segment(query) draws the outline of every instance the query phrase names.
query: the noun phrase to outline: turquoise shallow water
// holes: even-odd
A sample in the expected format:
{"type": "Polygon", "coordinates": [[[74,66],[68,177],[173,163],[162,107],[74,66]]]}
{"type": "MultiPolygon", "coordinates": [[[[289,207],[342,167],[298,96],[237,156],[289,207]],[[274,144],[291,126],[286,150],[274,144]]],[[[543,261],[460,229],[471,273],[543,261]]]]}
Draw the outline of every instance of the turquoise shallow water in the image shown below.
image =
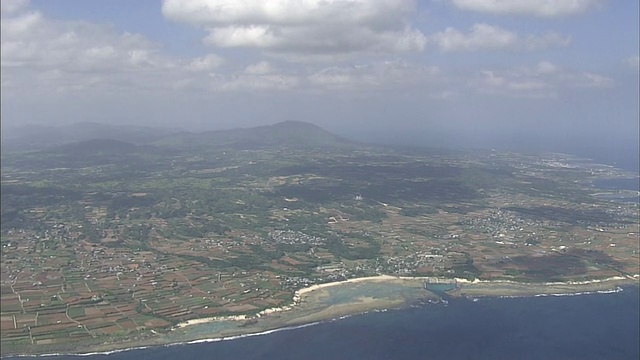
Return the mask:
{"type": "Polygon", "coordinates": [[[398,284],[383,283],[385,284],[375,283],[363,282],[361,283],[348,284],[334,287],[325,288],[331,296],[324,302],[328,305],[335,305],[347,303],[360,297],[382,298],[397,297],[401,297],[408,300],[418,298],[423,296],[427,293],[421,288],[411,288],[398,284]]]}
{"type": "Polygon", "coordinates": [[[426,289],[435,293],[440,294],[444,293],[446,291],[454,289],[457,286],[454,284],[428,284],[426,289]]]}

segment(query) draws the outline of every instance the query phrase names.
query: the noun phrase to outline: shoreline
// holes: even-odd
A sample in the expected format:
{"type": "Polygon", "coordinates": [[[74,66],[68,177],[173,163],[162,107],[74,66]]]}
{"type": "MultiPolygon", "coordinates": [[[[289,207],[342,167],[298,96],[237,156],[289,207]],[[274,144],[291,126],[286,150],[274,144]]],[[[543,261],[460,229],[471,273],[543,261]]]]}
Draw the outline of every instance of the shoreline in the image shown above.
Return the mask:
{"type": "MultiPolygon", "coordinates": [[[[71,356],[87,356],[113,353],[159,346],[170,346],[230,340],[244,337],[264,335],[274,332],[291,330],[368,312],[399,308],[408,304],[410,299],[357,297],[343,303],[325,304],[326,300],[332,298],[327,289],[339,289],[347,285],[370,284],[381,283],[388,286],[395,285],[412,290],[421,289],[425,298],[441,298],[423,288],[426,280],[436,280],[438,284],[457,284],[454,290],[446,291],[446,295],[455,298],[497,298],[582,295],[601,293],[609,293],[621,291],[620,286],[633,286],[640,287],[640,274],[629,277],[618,276],[602,279],[578,281],[535,283],[528,283],[511,280],[471,280],[456,278],[415,277],[384,275],[355,278],[339,281],[314,285],[296,290],[293,296],[293,304],[287,306],[266,309],[253,316],[241,315],[193,319],[174,325],[165,333],[157,333],[147,338],[118,340],[112,343],[88,344],[84,351],[68,352],[63,350],[57,351],[52,348],[43,348],[39,351],[2,354],[2,357],[71,356]],[[189,335],[188,330],[209,326],[226,325],[231,327],[224,329],[216,329],[205,335],[197,334],[189,335]],[[182,330],[185,339],[172,338],[172,334],[182,330]],[[256,325],[240,326],[242,321],[256,321],[256,325]]],[[[59,349],[65,349],[63,344],[59,349]]]]}
{"type": "MultiPolygon", "coordinates": [[[[219,321],[240,321],[249,320],[260,317],[279,312],[292,310],[302,302],[302,297],[312,292],[332,287],[365,282],[381,282],[397,280],[422,281],[437,280],[436,284],[455,284],[460,287],[464,286],[466,288],[470,285],[500,285],[504,284],[519,287],[536,287],[545,286],[551,289],[555,286],[586,286],[600,284],[607,284],[621,282],[625,283],[633,281],[640,282],[640,273],[630,278],[622,276],[615,276],[608,278],[579,281],[553,282],[536,283],[532,282],[521,282],[513,280],[481,280],[479,279],[469,280],[462,278],[441,278],[426,276],[415,277],[411,276],[402,276],[384,275],[368,276],[313,285],[296,290],[293,295],[293,304],[287,306],[263,309],[254,316],[238,315],[192,319],[177,324],[172,328],[182,328],[187,326],[203,324],[219,321]]],[[[553,295],[557,293],[555,292],[522,296],[536,296],[553,295]]],[[[493,297],[500,296],[492,292],[483,296],[493,297]]]]}
{"type": "Polygon", "coordinates": [[[622,286],[633,286],[640,287],[640,280],[637,274],[632,277],[617,276],[603,279],[596,279],[584,281],[551,282],[541,283],[530,283],[518,282],[509,280],[464,282],[459,283],[457,289],[453,291],[451,295],[461,297],[473,298],[478,297],[530,297],[553,296],[562,296],[583,295],[601,293],[608,293],[614,291],[622,286]]]}
{"type": "Polygon", "coordinates": [[[296,306],[299,306],[303,297],[312,292],[324,289],[347,284],[353,284],[365,282],[381,282],[393,280],[422,280],[422,278],[397,277],[388,275],[380,275],[376,276],[355,278],[328,283],[316,284],[296,290],[293,295],[293,304],[287,306],[270,308],[265,309],[259,312],[254,316],[239,315],[235,316],[208,317],[188,320],[184,322],[179,323],[171,328],[174,329],[187,327],[192,325],[196,325],[222,321],[241,321],[254,319],[280,312],[294,310],[296,306]]]}

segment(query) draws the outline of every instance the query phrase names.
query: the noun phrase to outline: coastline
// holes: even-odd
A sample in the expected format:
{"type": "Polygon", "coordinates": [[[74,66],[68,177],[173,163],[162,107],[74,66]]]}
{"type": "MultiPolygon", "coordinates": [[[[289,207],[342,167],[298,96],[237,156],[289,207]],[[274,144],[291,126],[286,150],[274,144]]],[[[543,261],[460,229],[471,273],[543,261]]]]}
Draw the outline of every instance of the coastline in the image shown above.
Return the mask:
{"type": "Polygon", "coordinates": [[[509,280],[481,281],[467,281],[459,282],[457,288],[453,291],[449,293],[453,296],[466,297],[523,297],[577,295],[611,291],[617,289],[621,286],[629,285],[640,286],[638,274],[633,277],[627,277],[619,276],[603,279],[596,279],[584,281],[551,282],[541,283],[528,283],[509,280]]]}
{"type": "Polygon", "coordinates": [[[168,346],[228,340],[249,336],[254,336],[309,326],[324,322],[373,311],[382,311],[406,306],[416,301],[441,300],[440,296],[428,291],[424,287],[424,281],[434,280],[441,284],[457,284],[454,289],[446,291],[446,295],[456,298],[559,296],[614,292],[621,291],[620,286],[640,286],[640,276],[626,277],[619,276],[610,278],[578,281],[536,283],[527,283],[510,280],[474,280],[426,277],[406,277],[386,275],[379,275],[314,285],[299,289],[293,293],[293,305],[263,310],[254,316],[239,315],[235,316],[213,317],[194,319],[177,324],[166,333],[155,333],[130,339],[113,339],[113,343],[87,344],[85,348],[65,351],[66,346],[33,348],[21,353],[3,352],[2,356],[87,355],[106,354],[155,346],[168,346]],[[386,288],[394,290],[388,295],[374,296],[358,293],[357,289],[386,288]],[[352,297],[332,303],[332,293],[353,292],[352,297]],[[407,294],[395,295],[399,289],[407,289],[407,294]]]}
{"type": "MultiPolygon", "coordinates": [[[[578,281],[534,283],[528,282],[520,282],[512,280],[482,280],[476,279],[472,281],[461,278],[408,277],[404,276],[379,275],[375,276],[355,278],[334,282],[312,285],[295,291],[293,297],[293,304],[289,306],[270,308],[261,311],[255,317],[259,318],[274,313],[292,310],[299,305],[303,297],[315,291],[333,287],[366,282],[413,281],[422,282],[437,279],[438,283],[445,284],[456,284],[457,288],[453,291],[447,293],[454,296],[483,296],[488,297],[511,296],[532,296],[566,294],[560,291],[569,291],[566,293],[583,293],[607,290],[611,290],[613,285],[627,284],[640,281],[640,275],[635,275],[631,278],[619,276],[601,279],[578,281]]],[[[245,315],[203,318],[189,320],[175,325],[175,329],[188,326],[218,321],[241,320],[248,320],[252,318],[245,315]]]]}
{"type": "Polygon", "coordinates": [[[243,321],[266,316],[276,313],[293,310],[300,305],[303,298],[314,292],[333,287],[349,284],[355,284],[365,282],[379,282],[405,280],[418,280],[422,281],[427,278],[421,278],[399,277],[387,275],[378,275],[378,276],[354,278],[340,281],[320,284],[316,284],[296,290],[293,296],[293,304],[288,306],[268,308],[259,312],[253,317],[243,315],[231,316],[213,317],[194,319],[188,320],[177,324],[173,327],[174,329],[187,327],[193,325],[206,324],[206,323],[226,321],[243,321]]]}

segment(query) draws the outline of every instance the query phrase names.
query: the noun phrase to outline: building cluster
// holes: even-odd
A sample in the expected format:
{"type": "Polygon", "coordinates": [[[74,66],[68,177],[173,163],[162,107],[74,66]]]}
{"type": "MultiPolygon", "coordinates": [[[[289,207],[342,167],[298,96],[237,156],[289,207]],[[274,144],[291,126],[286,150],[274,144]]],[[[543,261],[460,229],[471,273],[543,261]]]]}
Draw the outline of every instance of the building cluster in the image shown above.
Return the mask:
{"type": "Polygon", "coordinates": [[[298,244],[304,244],[316,246],[320,246],[326,244],[326,238],[309,235],[299,231],[287,230],[273,230],[268,233],[268,240],[281,244],[289,244],[293,245],[298,244]]]}
{"type": "Polygon", "coordinates": [[[413,275],[421,272],[428,273],[442,271],[450,264],[446,256],[439,254],[433,254],[429,252],[421,252],[423,251],[399,257],[394,256],[378,260],[376,266],[376,270],[382,273],[390,273],[400,275],[413,275]]]}

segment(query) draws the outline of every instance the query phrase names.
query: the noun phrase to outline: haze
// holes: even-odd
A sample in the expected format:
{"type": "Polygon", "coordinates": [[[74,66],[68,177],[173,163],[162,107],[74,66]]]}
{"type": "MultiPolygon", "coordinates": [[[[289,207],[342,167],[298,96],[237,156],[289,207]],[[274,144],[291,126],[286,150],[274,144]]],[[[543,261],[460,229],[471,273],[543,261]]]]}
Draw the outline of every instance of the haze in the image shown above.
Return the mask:
{"type": "Polygon", "coordinates": [[[580,152],[585,149],[637,155],[638,131],[638,1],[437,0],[429,1],[391,0],[275,1],[199,0],[133,1],[94,1],[70,0],[46,1],[2,0],[2,129],[29,124],[67,124],[85,121],[208,130],[269,124],[285,120],[307,121],[355,138],[444,146],[519,147],[580,152]]]}

